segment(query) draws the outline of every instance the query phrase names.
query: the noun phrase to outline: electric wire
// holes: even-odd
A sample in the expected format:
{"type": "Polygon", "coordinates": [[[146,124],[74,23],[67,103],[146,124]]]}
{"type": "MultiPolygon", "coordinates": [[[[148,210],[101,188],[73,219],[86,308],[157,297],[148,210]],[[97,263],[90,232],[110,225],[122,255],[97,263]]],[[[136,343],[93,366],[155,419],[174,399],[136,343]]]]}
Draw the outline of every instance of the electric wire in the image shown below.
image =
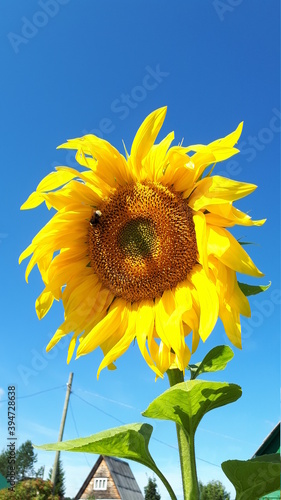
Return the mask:
{"type": "MultiPolygon", "coordinates": [[[[72,389],[71,393],[86,404],[94,408],[98,411],[111,418],[123,425],[127,424],[113,415],[105,411],[93,404],[83,398],[77,394],[72,389]]],[[[16,399],[23,399],[33,397],[38,395],[65,387],[65,384],[63,385],[52,388],[47,389],[23,396],[17,396],[16,399]]],[[[163,445],[171,448],[177,450],[177,447],[169,444],[157,438],[153,437],[151,439],[158,442],[163,445]]],[[[74,417],[73,410],[69,399],[70,409],[76,432],[79,438],[79,433],[77,427],[74,417]]],[[[219,465],[196,456],[196,459],[206,463],[213,466],[220,468],[219,465]]],[[[0,400],[0,404],[8,401],[8,399],[4,400],[0,400]]],[[[86,455],[85,457],[86,461],[89,467],[91,467],[88,461],[86,455]]]]}
{"type": "Polygon", "coordinates": [[[101,409],[95,405],[89,402],[77,394],[73,391],[72,390],[73,395],[77,397],[78,399],[82,400],[82,401],[90,406],[91,406],[100,412],[112,418],[118,422],[124,425],[125,423],[121,420],[116,417],[115,417],[111,414],[101,409]]]}
{"type": "MultiPolygon", "coordinates": [[[[49,392],[55,390],[60,389],[66,386],[64,385],[66,384],[52,388],[47,389],[30,394],[29,395],[19,396],[16,395],[16,399],[23,399],[28,398],[39,395],[43,393],[49,392]]],[[[8,399],[4,399],[6,400],[0,400],[0,404],[6,402],[8,402],[8,399]]]]}
{"type": "MultiPolygon", "coordinates": [[[[71,398],[69,398],[69,405],[70,411],[72,418],[75,430],[78,438],[80,438],[80,433],[79,435],[78,429],[74,415],[74,414],[71,402],[71,398]]],[[[87,457],[86,453],[83,453],[84,457],[89,468],[93,468],[92,467],[89,462],[87,458],[87,457]]]]}
{"type": "MultiPolygon", "coordinates": [[[[101,412],[106,415],[122,424],[122,425],[126,425],[126,423],[109,413],[102,410],[95,405],[86,400],[77,394],[73,391],[71,392],[78,398],[90,406],[101,412]]],[[[171,445],[152,436],[151,439],[173,449],[178,450],[177,446],[171,445]]],[[[196,456],[196,459],[204,462],[216,467],[221,468],[218,464],[216,464],[196,456]]]]}

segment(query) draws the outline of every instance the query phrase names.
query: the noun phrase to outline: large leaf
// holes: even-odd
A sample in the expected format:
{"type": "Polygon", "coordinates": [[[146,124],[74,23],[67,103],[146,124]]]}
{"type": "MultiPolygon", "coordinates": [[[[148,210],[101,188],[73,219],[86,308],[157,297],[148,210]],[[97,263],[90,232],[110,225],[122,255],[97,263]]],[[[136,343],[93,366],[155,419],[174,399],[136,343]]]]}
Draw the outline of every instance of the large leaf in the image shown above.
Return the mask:
{"type": "Polygon", "coordinates": [[[150,424],[135,423],[126,425],[100,432],[85,438],[81,438],[57,443],[35,446],[35,448],[51,451],[64,451],[90,453],[105,455],[122,458],[130,459],[140,463],[148,467],[155,472],[165,485],[172,499],[176,500],[176,497],[170,485],[156,465],[148,449],[149,442],[153,428],[150,424]]]}
{"type": "Polygon", "coordinates": [[[213,372],[217,371],[224,370],[228,362],[233,358],[234,354],[231,348],[225,345],[221,345],[214,348],[210,351],[207,354],[204,358],[202,362],[193,365],[189,365],[188,369],[189,368],[191,372],[191,379],[194,379],[201,374],[205,372],[213,372]]]}
{"type": "Polygon", "coordinates": [[[230,460],[222,463],[222,468],[227,477],[233,484],[236,490],[236,500],[256,500],[269,493],[280,489],[280,454],[271,454],[269,455],[265,455],[246,461],[234,460],[230,460]]]}
{"type": "Polygon", "coordinates": [[[271,285],[271,283],[270,281],[268,285],[251,285],[239,282],[238,283],[238,284],[241,290],[244,294],[246,296],[255,295],[265,291],[268,290],[271,285]]]}
{"type": "Polygon", "coordinates": [[[182,426],[188,435],[193,436],[198,425],[204,414],[218,407],[234,402],[240,397],[242,393],[241,389],[238,385],[218,382],[212,382],[197,380],[191,380],[174,385],[154,400],[142,414],[147,417],[167,420],[171,420],[182,426]]]}
{"type": "Polygon", "coordinates": [[[50,451],[54,450],[100,454],[135,460],[148,466],[153,460],[148,449],[148,444],[152,433],[153,427],[148,424],[137,423],[122,426],[97,433],[88,437],[71,440],[57,443],[35,446],[36,448],[50,451]]]}

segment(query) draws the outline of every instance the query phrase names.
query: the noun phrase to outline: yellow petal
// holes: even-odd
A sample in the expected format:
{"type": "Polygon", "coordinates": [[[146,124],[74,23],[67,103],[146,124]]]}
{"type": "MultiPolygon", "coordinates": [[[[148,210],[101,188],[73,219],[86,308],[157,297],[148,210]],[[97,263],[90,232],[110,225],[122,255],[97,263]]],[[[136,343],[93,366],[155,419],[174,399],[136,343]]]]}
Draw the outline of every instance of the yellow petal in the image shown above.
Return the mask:
{"type": "Polygon", "coordinates": [[[51,307],[53,303],[54,297],[52,293],[50,292],[43,291],[37,299],[35,305],[37,315],[39,319],[42,319],[47,313],[51,307]]]}
{"type": "Polygon", "coordinates": [[[54,190],[73,179],[75,176],[74,172],[69,171],[65,171],[59,170],[56,172],[52,172],[42,179],[42,181],[38,184],[37,189],[38,192],[45,192],[54,190]]]}
{"type": "Polygon", "coordinates": [[[26,201],[22,204],[20,208],[21,210],[25,210],[35,208],[37,207],[44,202],[44,199],[41,194],[35,191],[36,192],[31,193],[31,194],[26,201]]]}
{"type": "Polygon", "coordinates": [[[209,144],[209,147],[212,149],[225,148],[232,148],[238,141],[241,135],[243,127],[243,122],[240,122],[240,123],[234,132],[231,133],[225,137],[221,139],[216,140],[209,144]]]}
{"type": "Polygon", "coordinates": [[[175,354],[170,351],[167,347],[161,340],[160,345],[159,345],[152,336],[148,340],[148,345],[152,358],[160,372],[163,374],[168,370],[173,362],[174,362],[175,354]]]}
{"type": "Polygon", "coordinates": [[[68,325],[66,321],[64,321],[57,330],[52,338],[48,344],[46,348],[47,353],[48,352],[58,343],[61,338],[68,334],[71,330],[69,330],[68,325]]]}
{"type": "Polygon", "coordinates": [[[164,121],[167,109],[167,107],[162,107],[148,115],[138,130],[134,139],[131,150],[130,161],[132,165],[136,172],[140,172],[142,165],[142,161],[148,153],[155,141],[164,121]]]}
{"type": "Polygon", "coordinates": [[[194,330],[193,329],[192,342],[192,355],[197,349],[199,344],[200,338],[200,337],[198,329],[194,330]]]}
{"type": "MultiPolygon", "coordinates": [[[[195,182],[202,174],[208,165],[227,159],[239,152],[239,150],[233,147],[238,140],[241,134],[242,130],[243,122],[239,124],[236,130],[224,138],[214,141],[206,146],[199,144],[188,147],[188,151],[194,151],[195,153],[191,158],[191,159],[195,166],[195,169],[193,182],[195,182]]],[[[188,194],[183,196],[186,197],[190,195],[188,194]]]]}
{"type": "MultiPolygon", "coordinates": [[[[233,293],[230,295],[229,300],[229,304],[232,309],[234,309],[244,316],[249,317],[251,316],[251,311],[249,302],[246,296],[244,295],[237,282],[236,275],[236,273],[234,273],[234,286],[233,293]]],[[[233,272],[230,269],[229,272],[233,272]]]]}
{"type": "Polygon", "coordinates": [[[144,167],[142,171],[143,176],[143,180],[148,179],[152,181],[156,181],[160,179],[163,175],[163,171],[165,164],[165,162],[167,151],[171,143],[174,139],[174,131],[165,137],[159,144],[152,146],[149,152],[145,158],[143,162],[144,167]]]}
{"type": "Polygon", "coordinates": [[[136,324],[136,311],[130,309],[132,308],[127,303],[127,318],[128,324],[126,330],[123,334],[121,338],[107,353],[99,366],[97,374],[97,378],[99,378],[100,373],[102,369],[109,366],[113,362],[121,356],[129,347],[135,336],[136,324]]]}
{"type": "Polygon", "coordinates": [[[137,309],[136,320],[136,337],[138,344],[140,350],[145,360],[148,365],[158,376],[162,377],[162,374],[155,365],[147,349],[146,344],[146,340],[153,335],[154,325],[154,303],[148,300],[144,300],[137,304],[136,305],[137,309]]]}
{"type": "Polygon", "coordinates": [[[211,177],[207,177],[198,182],[195,189],[189,199],[188,203],[190,207],[197,211],[209,205],[225,204],[227,202],[236,200],[248,195],[255,190],[257,186],[253,184],[246,183],[235,181],[219,176],[213,176],[211,177]]]}
{"type": "Polygon", "coordinates": [[[67,363],[68,365],[73,355],[76,344],[77,338],[79,334],[78,333],[74,333],[71,339],[68,350],[67,361],[67,363]]]}
{"type": "Polygon", "coordinates": [[[184,198],[188,197],[191,191],[189,191],[194,189],[194,184],[198,178],[202,175],[205,169],[210,165],[216,162],[216,158],[212,151],[206,146],[201,146],[195,154],[191,158],[191,160],[194,165],[194,171],[191,186],[189,181],[189,185],[183,186],[184,198]]]}
{"type": "Polygon", "coordinates": [[[75,202],[81,204],[79,205],[86,204],[91,207],[96,206],[101,202],[102,194],[101,190],[92,185],[87,185],[75,180],[70,182],[61,189],[53,192],[47,193],[41,193],[42,200],[59,211],[70,206],[75,202]]]}
{"type": "Polygon", "coordinates": [[[233,310],[228,307],[220,307],[220,317],[223,323],[225,331],[229,339],[234,346],[241,349],[242,348],[241,339],[241,326],[240,322],[239,313],[233,310]]]}
{"type": "MultiPolygon", "coordinates": [[[[49,256],[53,254],[52,249],[50,252],[48,248],[43,245],[40,247],[36,246],[33,251],[33,254],[26,268],[25,277],[27,283],[28,281],[28,277],[31,271],[36,264],[38,264],[39,269],[40,267],[40,262],[44,262],[43,261],[46,257],[46,255],[49,256]]],[[[45,272],[43,268],[41,268],[43,272],[42,273],[42,278],[45,283],[47,282],[44,280],[45,276],[45,272]]]]}
{"type": "Polygon", "coordinates": [[[79,154],[83,153],[90,154],[96,161],[94,171],[106,182],[114,187],[116,179],[120,186],[133,180],[133,178],[131,174],[126,161],[124,157],[120,154],[118,150],[105,140],[92,135],[87,135],[82,138],[84,142],[81,142],[81,148],[76,157],[77,161],[79,161],[79,154]]]}
{"type": "Polygon", "coordinates": [[[226,204],[216,205],[209,205],[205,207],[210,213],[206,213],[206,222],[211,225],[217,225],[223,227],[231,227],[235,225],[250,226],[259,226],[263,225],[266,221],[266,219],[258,220],[252,220],[249,215],[239,210],[230,203],[226,204]]]}
{"type": "Polygon", "coordinates": [[[98,280],[97,275],[90,275],[84,277],[80,283],[75,276],[66,287],[63,294],[63,301],[65,310],[67,315],[76,311],[82,317],[91,311],[96,300],[102,285],[98,280]]]}
{"type": "Polygon", "coordinates": [[[19,258],[19,263],[20,265],[22,261],[31,255],[34,251],[36,247],[37,246],[33,244],[35,243],[31,243],[21,254],[19,258]]]}
{"type": "Polygon", "coordinates": [[[187,366],[191,358],[191,354],[190,350],[186,344],[185,345],[185,349],[182,360],[177,357],[179,356],[175,356],[174,361],[175,366],[181,371],[184,373],[187,366]]]}
{"type": "Polygon", "coordinates": [[[173,185],[174,189],[181,192],[185,190],[194,185],[194,178],[195,164],[185,152],[190,148],[184,148],[179,146],[175,146],[168,151],[166,160],[168,164],[164,171],[163,176],[159,179],[163,184],[168,185],[173,185]]]}
{"type": "Polygon", "coordinates": [[[115,330],[118,328],[122,320],[122,313],[124,309],[126,302],[122,299],[117,299],[110,308],[108,313],[103,320],[98,323],[91,331],[81,342],[77,350],[77,358],[90,352],[95,349],[111,335],[114,335],[115,330]]]}
{"type": "Polygon", "coordinates": [[[183,308],[185,312],[191,309],[192,309],[193,305],[191,292],[190,288],[191,286],[188,280],[186,280],[177,285],[177,286],[174,291],[175,303],[176,308],[183,308]]]}
{"type": "Polygon", "coordinates": [[[198,212],[193,215],[193,219],[195,227],[196,238],[198,251],[199,255],[199,263],[202,265],[207,276],[209,275],[208,261],[207,246],[207,241],[206,237],[207,233],[206,228],[206,222],[204,214],[202,212],[198,212]]]}
{"type": "Polygon", "coordinates": [[[222,228],[214,226],[209,226],[207,229],[207,239],[208,243],[207,245],[208,253],[216,256],[224,264],[237,272],[257,277],[264,276],[262,272],[258,270],[258,269],[243,248],[231,234],[226,230],[222,228]]]}
{"type": "Polygon", "coordinates": [[[196,267],[192,274],[190,279],[196,290],[197,290],[198,298],[200,305],[200,312],[199,335],[205,343],[205,341],[212,331],[216,323],[218,317],[219,303],[217,292],[215,287],[213,283],[207,278],[205,273],[203,269],[197,266],[196,267]]]}
{"type": "MultiPolygon", "coordinates": [[[[174,292],[170,290],[166,290],[161,297],[155,300],[155,310],[156,314],[155,319],[156,332],[169,349],[173,349],[178,358],[183,361],[184,351],[185,348],[184,337],[182,322],[182,316],[186,309],[186,299],[176,305],[174,292]]],[[[177,299],[180,300],[178,294],[177,299]]]]}

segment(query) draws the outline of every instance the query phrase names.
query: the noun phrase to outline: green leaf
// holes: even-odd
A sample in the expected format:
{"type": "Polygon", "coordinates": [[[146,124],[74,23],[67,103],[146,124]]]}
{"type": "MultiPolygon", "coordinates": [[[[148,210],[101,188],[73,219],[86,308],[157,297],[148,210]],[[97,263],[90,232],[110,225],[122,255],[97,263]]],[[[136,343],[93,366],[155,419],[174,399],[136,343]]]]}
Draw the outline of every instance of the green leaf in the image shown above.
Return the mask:
{"type": "Polygon", "coordinates": [[[194,379],[204,372],[213,372],[217,371],[224,370],[228,362],[233,358],[234,354],[231,348],[225,345],[221,345],[214,348],[210,351],[207,354],[204,358],[202,362],[192,365],[187,366],[191,372],[191,379],[194,379]]]}
{"type": "Polygon", "coordinates": [[[255,243],[251,242],[242,241],[238,240],[238,242],[241,246],[250,245],[255,245],[255,243]]]}
{"type": "Polygon", "coordinates": [[[153,460],[148,450],[148,444],[152,433],[153,427],[148,424],[137,423],[122,426],[103,431],[85,438],[81,438],[57,443],[35,446],[35,448],[47,450],[51,451],[55,450],[77,452],[100,454],[135,460],[150,467],[153,460]]]}
{"type": "Polygon", "coordinates": [[[240,397],[242,393],[241,389],[238,385],[218,382],[212,382],[197,380],[190,380],[185,382],[179,383],[170,388],[154,400],[142,414],[147,417],[167,420],[171,420],[182,426],[188,435],[193,436],[198,425],[204,414],[218,407],[234,402],[240,397]]]}
{"type": "Polygon", "coordinates": [[[236,500],[256,500],[269,493],[280,489],[280,454],[269,454],[245,461],[235,460],[229,460],[222,463],[222,468],[227,477],[233,484],[236,490],[236,500]]]}
{"type": "Polygon", "coordinates": [[[238,284],[241,290],[244,294],[246,296],[255,295],[265,291],[268,290],[271,285],[271,283],[270,281],[268,285],[251,285],[239,282],[238,283],[238,284]]]}
{"type": "Polygon", "coordinates": [[[172,499],[176,500],[176,496],[168,482],[156,465],[148,449],[149,441],[154,427],[148,424],[136,423],[126,425],[100,432],[85,438],[81,438],[57,443],[35,446],[35,448],[51,451],[64,451],[90,453],[105,455],[121,458],[131,459],[148,467],[155,472],[165,485],[172,499]]]}

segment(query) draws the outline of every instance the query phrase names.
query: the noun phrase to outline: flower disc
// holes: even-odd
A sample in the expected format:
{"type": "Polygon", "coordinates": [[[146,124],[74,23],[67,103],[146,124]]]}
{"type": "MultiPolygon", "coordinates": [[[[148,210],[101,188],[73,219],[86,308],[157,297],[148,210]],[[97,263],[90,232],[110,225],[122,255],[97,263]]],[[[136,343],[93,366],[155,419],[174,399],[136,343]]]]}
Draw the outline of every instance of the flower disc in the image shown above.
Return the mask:
{"type": "Polygon", "coordinates": [[[158,183],[148,182],[144,184],[138,182],[118,188],[113,195],[102,203],[91,219],[89,231],[89,250],[91,265],[103,284],[117,296],[131,302],[155,298],[162,295],[164,291],[172,288],[185,279],[193,268],[197,260],[197,249],[195,229],[191,209],[181,195],[158,183]]]}

